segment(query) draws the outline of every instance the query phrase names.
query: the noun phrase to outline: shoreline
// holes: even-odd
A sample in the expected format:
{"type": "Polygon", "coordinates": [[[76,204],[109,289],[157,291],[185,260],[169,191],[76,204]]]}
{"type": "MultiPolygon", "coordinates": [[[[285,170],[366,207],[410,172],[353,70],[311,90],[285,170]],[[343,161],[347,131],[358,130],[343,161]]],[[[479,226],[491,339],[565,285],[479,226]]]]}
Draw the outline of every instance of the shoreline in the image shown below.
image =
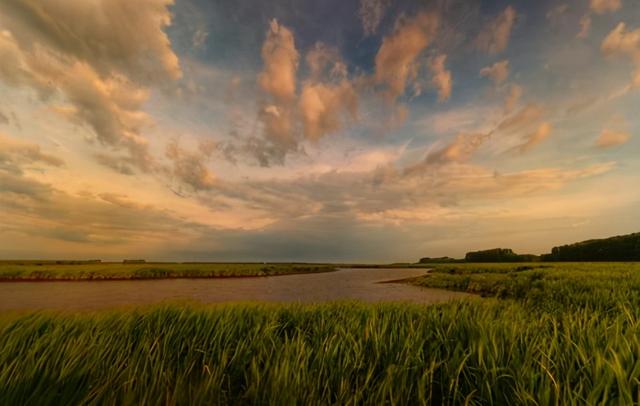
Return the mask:
{"type": "Polygon", "coordinates": [[[314,274],[336,272],[341,268],[334,268],[325,270],[313,271],[304,271],[286,272],[261,275],[238,275],[202,276],[183,276],[185,275],[172,276],[148,277],[144,276],[140,277],[123,277],[119,276],[115,277],[91,278],[28,278],[20,277],[14,278],[0,277],[0,283],[23,283],[70,282],[97,282],[148,281],[152,280],[201,279],[237,279],[256,278],[275,277],[291,275],[314,274]]]}

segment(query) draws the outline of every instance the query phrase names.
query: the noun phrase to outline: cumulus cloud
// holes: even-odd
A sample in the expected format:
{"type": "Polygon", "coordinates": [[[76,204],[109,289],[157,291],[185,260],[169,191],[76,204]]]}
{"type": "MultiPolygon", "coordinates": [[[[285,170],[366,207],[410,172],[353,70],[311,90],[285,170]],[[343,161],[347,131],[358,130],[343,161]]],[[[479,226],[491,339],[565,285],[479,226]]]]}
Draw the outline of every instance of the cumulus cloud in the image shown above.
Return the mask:
{"type": "Polygon", "coordinates": [[[52,109],[71,121],[90,130],[102,145],[115,149],[123,149],[129,152],[129,165],[144,171],[153,170],[154,163],[141,129],[152,121],[141,109],[149,94],[148,85],[159,85],[181,76],[179,62],[163,29],[172,22],[168,7],[170,2],[163,0],[144,0],[135,4],[123,0],[74,3],[49,0],[36,3],[10,0],[0,5],[0,27],[4,28],[0,37],[0,57],[3,61],[0,71],[0,79],[11,85],[31,87],[43,99],[52,104],[52,109]]]}
{"type": "Polygon", "coordinates": [[[452,76],[450,71],[446,69],[445,64],[447,57],[445,54],[441,54],[429,60],[428,67],[432,74],[431,83],[438,91],[438,101],[443,102],[450,98],[452,89],[452,76]]]}
{"type": "Polygon", "coordinates": [[[299,108],[302,118],[305,137],[311,139],[317,139],[328,133],[332,133],[340,128],[343,112],[347,113],[351,118],[355,118],[357,113],[358,103],[358,97],[352,85],[347,81],[343,81],[339,84],[335,85],[319,83],[309,83],[304,86],[300,97],[299,108]]]}
{"type": "Polygon", "coordinates": [[[601,45],[601,51],[606,55],[624,55],[630,57],[636,66],[636,70],[633,75],[632,84],[635,86],[640,86],[640,28],[633,31],[628,31],[625,23],[621,22],[611,31],[603,41],[601,45]]]}
{"type": "Polygon", "coordinates": [[[518,152],[522,154],[528,151],[546,139],[550,134],[552,130],[552,126],[546,122],[541,123],[536,130],[525,137],[525,142],[522,144],[514,148],[518,152]]]}
{"type": "Polygon", "coordinates": [[[595,143],[596,146],[602,148],[608,148],[624,144],[630,139],[631,135],[627,132],[623,131],[619,131],[605,128],[603,129],[595,143]]]}
{"type": "Polygon", "coordinates": [[[374,79],[376,84],[385,86],[384,94],[389,101],[393,102],[404,93],[407,85],[416,79],[418,67],[416,61],[421,52],[428,47],[433,40],[438,29],[439,19],[437,15],[423,12],[414,17],[399,21],[394,32],[384,38],[382,44],[375,57],[375,70],[374,79]]]}
{"type": "Polygon", "coordinates": [[[60,167],[64,165],[64,161],[60,158],[43,152],[39,145],[9,137],[0,132],[0,170],[2,170],[17,174],[22,173],[24,167],[33,165],[42,164],[48,166],[60,167]]]}
{"type": "Polygon", "coordinates": [[[360,0],[360,4],[358,14],[362,24],[363,30],[366,36],[368,36],[376,33],[379,25],[384,16],[384,14],[390,3],[390,0],[360,0]]]}
{"type": "Polygon", "coordinates": [[[267,33],[267,37],[263,45],[261,53],[264,65],[263,71],[258,75],[258,82],[263,91],[270,95],[278,102],[290,102],[295,98],[296,90],[296,74],[298,66],[299,55],[296,49],[293,34],[288,28],[281,25],[275,19],[270,22],[269,29],[267,33]]]}
{"type": "Polygon", "coordinates": [[[294,121],[294,104],[296,97],[296,76],[299,60],[299,54],[296,48],[293,33],[274,19],[270,23],[261,53],[264,65],[263,69],[258,75],[258,85],[269,99],[260,107],[258,118],[262,124],[264,138],[255,140],[253,144],[256,157],[263,164],[268,165],[270,161],[282,162],[286,153],[296,148],[296,142],[293,131],[294,121]]]}
{"type": "Polygon", "coordinates": [[[517,15],[516,10],[511,6],[507,6],[505,10],[496,17],[485,26],[476,39],[476,46],[481,50],[493,54],[499,53],[505,50],[508,45],[512,29],[516,21],[517,15]]]}
{"type": "Polygon", "coordinates": [[[315,81],[326,79],[335,80],[345,79],[348,74],[346,65],[335,48],[327,46],[327,45],[321,42],[317,42],[311,50],[306,55],[305,60],[309,70],[309,79],[315,81]]]}
{"type": "Polygon", "coordinates": [[[622,5],[621,0],[590,0],[590,9],[597,14],[602,14],[614,12],[620,9],[622,5]]]}
{"type": "Polygon", "coordinates": [[[509,67],[509,60],[503,60],[498,62],[497,62],[490,66],[485,67],[480,70],[480,76],[489,78],[493,81],[495,85],[499,85],[506,81],[508,77],[510,72],[509,67]]]}
{"type": "Polygon", "coordinates": [[[171,15],[168,8],[173,0],[141,0],[134,3],[126,0],[104,0],[85,2],[62,2],[54,0],[46,0],[35,2],[26,2],[18,0],[7,0],[0,3],[0,24],[12,33],[22,49],[31,48],[33,44],[37,43],[89,64],[101,76],[108,76],[115,70],[140,83],[151,83],[169,79],[178,79],[181,75],[178,57],[173,52],[169,39],[163,30],[171,23],[171,15]]]}

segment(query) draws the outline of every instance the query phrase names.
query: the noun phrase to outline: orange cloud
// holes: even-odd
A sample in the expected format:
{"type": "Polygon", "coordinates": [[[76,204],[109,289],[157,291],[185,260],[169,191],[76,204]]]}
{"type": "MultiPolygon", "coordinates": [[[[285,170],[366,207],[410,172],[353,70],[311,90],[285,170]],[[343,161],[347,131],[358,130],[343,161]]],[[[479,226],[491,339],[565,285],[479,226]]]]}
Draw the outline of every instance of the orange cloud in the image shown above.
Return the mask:
{"type": "Polygon", "coordinates": [[[505,50],[508,45],[512,29],[516,21],[517,14],[515,9],[511,6],[508,6],[505,10],[485,26],[476,39],[476,45],[479,49],[492,54],[496,54],[505,50]]]}
{"type": "Polygon", "coordinates": [[[172,163],[172,176],[181,183],[190,186],[194,191],[211,189],[215,184],[215,178],[212,172],[206,167],[206,163],[212,152],[210,146],[203,144],[199,150],[195,152],[191,152],[184,149],[178,145],[177,141],[173,141],[167,145],[165,156],[170,159],[172,163]]]}
{"type": "Polygon", "coordinates": [[[58,157],[42,152],[40,147],[36,144],[27,142],[12,138],[0,133],[0,170],[4,170],[13,173],[18,174],[22,173],[23,167],[29,165],[43,164],[49,166],[60,167],[64,165],[64,161],[58,157]]]}
{"type": "Polygon", "coordinates": [[[18,0],[8,0],[0,3],[0,24],[13,34],[22,50],[30,48],[36,43],[88,64],[103,77],[116,71],[139,83],[155,83],[167,79],[177,79],[182,75],[178,58],[173,51],[168,37],[163,31],[172,21],[168,6],[173,4],[173,0],[141,0],[133,2],[127,0],[67,1],[44,0],[36,2],[26,2],[18,0]]]}
{"type": "Polygon", "coordinates": [[[102,145],[115,149],[125,149],[129,155],[123,165],[134,166],[143,171],[151,171],[156,167],[141,130],[152,121],[143,111],[143,105],[149,97],[149,84],[161,85],[172,79],[178,79],[182,74],[177,56],[172,51],[169,40],[163,30],[171,21],[167,0],[143,0],[133,5],[129,1],[61,2],[49,0],[36,3],[11,0],[0,4],[0,26],[6,28],[0,32],[0,80],[14,86],[24,86],[34,89],[43,101],[54,100],[58,103],[50,108],[72,122],[90,130],[102,145]]]}
{"type": "Polygon", "coordinates": [[[262,48],[262,57],[264,64],[263,70],[258,77],[258,82],[262,89],[280,102],[290,102],[295,98],[296,88],[296,74],[298,66],[299,55],[295,47],[294,39],[293,35],[289,29],[281,25],[275,19],[271,21],[267,36],[262,48]]]}
{"type": "Polygon", "coordinates": [[[432,75],[431,83],[438,91],[438,101],[443,102],[450,98],[452,89],[452,81],[451,72],[445,68],[445,64],[447,56],[444,53],[431,59],[428,64],[432,75]]]}
{"type": "Polygon", "coordinates": [[[521,154],[526,152],[532,148],[546,139],[552,131],[552,127],[549,123],[543,122],[545,123],[540,124],[538,128],[532,133],[527,135],[526,140],[523,144],[515,148],[521,154]]]}
{"type": "Polygon", "coordinates": [[[628,31],[625,23],[622,22],[617,25],[615,29],[611,31],[603,41],[601,45],[601,51],[606,55],[625,55],[631,58],[636,66],[636,70],[633,75],[632,84],[635,86],[640,86],[640,28],[633,31],[628,31]]]}
{"type": "Polygon", "coordinates": [[[377,84],[386,86],[385,94],[388,100],[395,101],[397,97],[403,94],[408,84],[416,79],[417,71],[416,59],[419,55],[433,40],[439,24],[438,15],[426,13],[421,13],[416,16],[399,22],[395,31],[390,35],[385,37],[375,59],[375,72],[374,79],[377,84]]]}
{"type": "Polygon", "coordinates": [[[489,78],[493,81],[495,85],[499,85],[505,81],[506,81],[509,75],[509,60],[503,60],[498,62],[497,62],[490,66],[485,67],[480,70],[480,76],[489,78]]]}
{"type": "Polygon", "coordinates": [[[590,9],[597,14],[604,14],[608,12],[614,12],[620,9],[622,5],[621,0],[590,0],[590,9]]]}
{"type": "Polygon", "coordinates": [[[628,132],[612,130],[604,128],[596,141],[596,146],[603,148],[608,148],[624,144],[629,140],[631,136],[628,132]]]}
{"type": "Polygon", "coordinates": [[[328,133],[338,130],[341,126],[341,119],[343,111],[350,115],[351,118],[355,118],[357,113],[358,101],[358,97],[351,84],[347,81],[343,81],[339,84],[335,85],[319,83],[310,83],[305,85],[300,96],[299,108],[302,118],[305,137],[312,139],[317,139],[328,133]]]}

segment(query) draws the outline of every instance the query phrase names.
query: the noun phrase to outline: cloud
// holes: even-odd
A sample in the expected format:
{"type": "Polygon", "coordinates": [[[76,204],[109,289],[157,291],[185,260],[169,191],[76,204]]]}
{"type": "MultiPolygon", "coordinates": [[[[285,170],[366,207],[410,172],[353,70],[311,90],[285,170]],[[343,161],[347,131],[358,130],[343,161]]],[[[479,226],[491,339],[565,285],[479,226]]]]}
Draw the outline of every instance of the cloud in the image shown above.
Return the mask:
{"type": "Polygon", "coordinates": [[[437,15],[423,12],[414,17],[399,21],[393,33],[385,37],[375,57],[375,69],[374,80],[376,84],[385,86],[384,96],[393,103],[400,95],[404,94],[407,85],[416,79],[418,66],[415,61],[422,51],[427,48],[434,38],[440,21],[437,15]]]}
{"type": "Polygon", "coordinates": [[[334,132],[341,127],[341,120],[344,112],[353,119],[356,117],[358,106],[358,97],[352,85],[347,81],[342,81],[340,84],[334,85],[319,83],[313,83],[305,84],[300,97],[299,108],[302,118],[305,138],[316,140],[326,134],[334,132]]]}
{"type": "Polygon", "coordinates": [[[505,118],[496,126],[495,131],[500,131],[506,133],[510,133],[522,130],[541,118],[544,112],[543,106],[533,103],[529,103],[520,110],[512,115],[505,118]]]}
{"type": "Polygon", "coordinates": [[[603,129],[595,143],[596,146],[602,148],[609,148],[620,145],[625,144],[629,140],[631,136],[628,132],[622,131],[618,131],[605,128],[603,129]]]}
{"type": "Polygon", "coordinates": [[[264,139],[255,139],[243,149],[252,151],[261,164],[268,166],[272,161],[283,162],[286,153],[296,148],[297,142],[293,131],[294,121],[294,104],[296,97],[296,75],[298,67],[299,55],[296,48],[293,34],[290,30],[273,19],[270,23],[266,38],[263,44],[261,53],[264,65],[263,69],[258,75],[258,83],[263,92],[268,96],[268,101],[262,104],[258,113],[258,118],[262,125],[264,139]]]}
{"type": "Polygon", "coordinates": [[[198,28],[194,33],[192,39],[192,44],[194,49],[202,49],[205,44],[209,34],[206,30],[202,28],[198,28]]]}
{"type": "Polygon", "coordinates": [[[476,46],[481,50],[489,53],[490,54],[496,54],[505,50],[508,45],[512,29],[516,21],[517,14],[515,9],[511,6],[507,6],[504,11],[487,24],[480,33],[476,39],[476,46]]]}
{"type": "Polygon", "coordinates": [[[503,60],[498,62],[497,62],[490,66],[485,67],[480,70],[480,76],[489,78],[493,81],[495,85],[499,85],[506,81],[509,75],[509,60],[503,60]]]}
{"type": "Polygon", "coordinates": [[[181,74],[178,58],[172,50],[169,39],[163,30],[172,23],[168,6],[174,2],[170,0],[142,0],[132,3],[126,0],[102,0],[86,2],[61,2],[54,0],[46,0],[35,2],[26,2],[18,0],[7,0],[0,3],[0,23],[14,35],[21,49],[29,49],[36,43],[86,63],[92,67],[101,76],[107,76],[116,71],[139,83],[157,83],[164,80],[180,78],[181,74]]]}
{"type": "Polygon", "coordinates": [[[213,152],[209,145],[205,144],[201,144],[198,151],[192,152],[182,148],[175,139],[167,145],[165,155],[171,161],[172,165],[171,175],[181,184],[186,185],[195,191],[206,190],[212,189],[216,182],[215,175],[207,168],[206,164],[213,152]]]}
{"type": "Polygon", "coordinates": [[[298,66],[299,55],[296,49],[293,34],[289,29],[279,24],[274,18],[270,23],[266,39],[263,45],[261,53],[264,65],[263,71],[258,76],[258,82],[263,91],[270,95],[278,102],[284,103],[293,101],[296,94],[296,74],[298,66]]]}
{"type": "Polygon", "coordinates": [[[52,110],[74,123],[90,130],[101,144],[115,150],[122,149],[128,151],[128,165],[145,172],[152,171],[156,165],[141,130],[152,121],[143,110],[143,105],[148,98],[150,85],[164,86],[167,80],[177,79],[182,75],[178,59],[171,49],[169,40],[163,30],[172,22],[168,7],[170,2],[163,0],[144,0],[135,4],[123,0],[75,3],[46,0],[38,3],[9,0],[0,4],[0,27],[5,28],[0,35],[0,58],[3,62],[0,72],[0,79],[10,85],[28,87],[36,91],[41,100],[49,102],[52,110]]]}
{"type": "MultiPolygon", "coordinates": [[[[495,135],[507,135],[529,129],[532,125],[542,117],[544,110],[542,106],[537,104],[529,104],[513,114],[503,116],[501,120],[488,131],[482,131],[460,132],[447,144],[428,153],[421,161],[406,168],[403,173],[410,176],[417,175],[422,175],[435,167],[453,164],[463,164],[469,161],[481,146],[495,135]]],[[[525,148],[527,149],[540,142],[548,135],[551,127],[547,124],[542,124],[537,131],[528,136],[527,143],[532,142],[525,148]]]]}
{"type": "Polygon", "coordinates": [[[425,162],[428,164],[456,162],[464,162],[470,159],[474,152],[489,138],[490,134],[476,133],[469,134],[461,133],[456,136],[453,141],[444,147],[427,155],[425,162]]]}
{"type": "Polygon", "coordinates": [[[631,58],[636,66],[636,70],[633,77],[632,82],[633,86],[640,86],[640,28],[633,31],[627,31],[626,24],[621,21],[607,36],[603,41],[601,45],[601,51],[606,55],[625,55],[631,58]]]}
{"type": "Polygon", "coordinates": [[[580,20],[580,30],[577,35],[577,38],[587,38],[589,34],[591,28],[592,22],[592,20],[590,15],[584,15],[580,20]]]}
{"type": "Polygon", "coordinates": [[[361,21],[365,36],[369,36],[375,34],[380,23],[384,16],[384,14],[389,5],[390,0],[360,0],[360,4],[358,12],[358,15],[361,21]]]}
{"type": "Polygon", "coordinates": [[[509,87],[508,93],[506,94],[504,102],[504,109],[506,113],[510,113],[517,105],[524,92],[522,87],[516,84],[511,84],[509,87]]]}
{"type": "Polygon", "coordinates": [[[525,137],[526,141],[522,144],[513,149],[521,154],[527,152],[535,146],[543,141],[548,137],[552,130],[552,127],[549,123],[545,122],[540,124],[538,128],[532,133],[529,134],[525,137]]]}
{"type": "Polygon", "coordinates": [[[621,0],[590,0],[590,9],[597,14],[602,14],[614,12],[620,9],[622,5],[621,0]]]}
{"type": "Polygon", "coordinates": [[[135,171],[132,166],[132,162],[130,158],[125,156],[119,156],[108,154],[100,153],[96,153],[94,157],[98,163],[119,173],[125,175],[134,175],[135,171]]]}
{"type": "Polygon", "coordinates": [[[1,110],[0,112],[0,124],[5,124],[5,125],[10,123],[9,117],[4,113],[1,110]]]}
{"type": "Polygon", "coordinates": [[[452,81],[451,72],[445,68],[445,63],[448,56],[444,54],[440,54],[429,61],[428,66],[432,76],[431,83],[438,91],[438,101],[443,102],[450,98],[452,89],[452,81]]]}
{"type": "Polygon", "coordinates": [[[0,133],[0,170],[4,170],[13,173],[18,174],[22,173],[24,167],[33,165],[42,164],[47,166],[60,167],[64,165],[64,161],[61,158],[42,152],[41,148],[36,144],[15,139],[0,133]]]}
{"type": "Polygon", "coordinates": [[[309,79],[313,81],[325,80],[339,80],[344,79],[348,76],[347,67],[336,49],[318,41],[311,50],[307,54],[305,58],[309,71],[309,79]]]}

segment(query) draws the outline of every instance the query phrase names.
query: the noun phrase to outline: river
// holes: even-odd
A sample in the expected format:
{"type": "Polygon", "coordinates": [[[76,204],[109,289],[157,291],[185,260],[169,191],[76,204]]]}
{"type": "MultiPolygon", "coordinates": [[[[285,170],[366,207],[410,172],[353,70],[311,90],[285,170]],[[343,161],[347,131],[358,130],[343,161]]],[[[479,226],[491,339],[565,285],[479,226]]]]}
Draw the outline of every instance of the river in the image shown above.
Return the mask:
{"type": "Polygon", "coordinates": [[[286,302],[315,303],[342,300],[355,300],[369,302],[394,302],[435,303],[469,296],[464,293],[435,289],[422,288],[399,282],[380,283],[424,275],[425,269],[352,269],[344,268],[335,272],[259,277],[204,279],[169,279],[117,281],[66,281],[44,282],[12,282],[0,283],[0,310],[26,310],[45,309],[68,310],[86,310],[158,303],[165,301],[193,301],[205,303],[244,302],[286,302]]]}

